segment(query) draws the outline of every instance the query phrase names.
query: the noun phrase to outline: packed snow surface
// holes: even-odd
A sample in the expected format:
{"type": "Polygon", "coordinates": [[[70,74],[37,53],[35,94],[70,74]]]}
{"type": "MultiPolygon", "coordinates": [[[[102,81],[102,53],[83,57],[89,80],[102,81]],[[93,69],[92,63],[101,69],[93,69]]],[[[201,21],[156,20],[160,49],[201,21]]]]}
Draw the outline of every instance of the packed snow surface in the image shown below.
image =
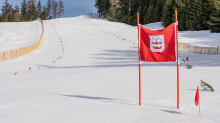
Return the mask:
{"type": "Polygon", "coordinates": [[[26,47],[34,44],[37,43],[41,36],[43,31],[43,27],[41,22],[39,21],[34,21],[32,22],[0,22],[0,52],[8,51],[12,50],[16,50],[20,48],[26,47]]]}
{"type": "MultiPolygon", "coordinates": [[[[30,53],[15,59],[0,62],[0,122],[5,123],[162,123],[220,123],[220,84],[219,80],[220,70],[220,55],[207,55],[191,53],[179,49],[180,58],[185,59],[188,55],[189,59],[188,63],[192,65],[193,69],[185,69],[187,63],[181,60],[180,69],[180,109],[177,109],[177,92],[176,63],[162,63],[142,62],[141,68],[142,88],[142,105],[138,106],[139,89],[137,31],[137,27],[121,23],[111,22],[90,16],[78,16],[80,17],[56,19],[45,21],[45,34],[42,43],[38,49],[30,53]],[[197,86],[200,86],[201,79],[213,87],[216,92],[206,92],[200,87],[201,117],[199,115],[199,107],[194,104],[197,86]]],[[[201,44],[197,39],[193,40],[193,37],[200,37],[200,33],[195,33],[190,38],[196,43],[201,44]]],[[[182,37],[182,41],[188,40],[187,34],[182,37]]],[[[209,43],[203,41],[206,45],[209,43]]],[[[213,42],[215,40],[209,39],[213,42]]]]}

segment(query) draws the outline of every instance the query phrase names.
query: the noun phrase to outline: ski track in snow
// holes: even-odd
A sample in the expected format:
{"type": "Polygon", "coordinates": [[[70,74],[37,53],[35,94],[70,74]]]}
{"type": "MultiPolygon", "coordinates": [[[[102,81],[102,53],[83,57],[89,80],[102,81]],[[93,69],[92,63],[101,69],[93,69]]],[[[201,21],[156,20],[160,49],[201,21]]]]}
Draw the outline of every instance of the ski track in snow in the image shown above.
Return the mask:
{"type": "MultiPolygon", "coordinates": [[[[181,61],[180,68],[180,109],[176,109],[176,63],[150,63],[142,62],[141,68],[142,74],[142,106],[138,106],[138,63],[137,40],[137,27],[132,26],[122,23],[110,22],[105,19],[100,19],[94,16],[78,16],[80,17],[57,19],[44,21],[45,27],[45,35],[39,48],[32,52],[18,58],[0,62],[0,90],[1,88],[0,97],[0,122],[14,123],[25,122],[37,123],[42,122],[64,123],[68,122],[85,123],[91,122],[108,123],[129,123],[164,122],[168,123],[173,122],[192,123],[197,122],[201,123],[214,122],[218,123],[220,114],[219,107],[220,85],[218,81],[220,73],[220,57],[217,55],[206,55],[191,53],[181,50],[179,52],[180,58],[185,59],[188,55],[189,59],[189,64],[193,65],[193,69],[185,69],[187,62],[181,61]],[[199,109],[195,106],[195,102],[196,85],[198,87],[201,79],[213,86],[216,92],[204,92],[200,87],[200,96],[202,117],[199,117],[199,109]],[[27,69],[31,66],[31,70],[27,69]],[[13,74],[17,71],[17,75],[13,74]]],[[[207,45],[207,41],[201,42],[193,37],[201,37],[202,33],[193,32],[187,37],[181,36],[181,33],[189,33],[187,32],[179,32],[180,41],[188,41],[189,36],[193,43],[207,45]]],[[[160,22],[144,25],[144,27],[151,29],[158,29],[163,28],[160,22]]],[[[220,43],[211,40],[212,44],[218,45],[220,43]]]]}

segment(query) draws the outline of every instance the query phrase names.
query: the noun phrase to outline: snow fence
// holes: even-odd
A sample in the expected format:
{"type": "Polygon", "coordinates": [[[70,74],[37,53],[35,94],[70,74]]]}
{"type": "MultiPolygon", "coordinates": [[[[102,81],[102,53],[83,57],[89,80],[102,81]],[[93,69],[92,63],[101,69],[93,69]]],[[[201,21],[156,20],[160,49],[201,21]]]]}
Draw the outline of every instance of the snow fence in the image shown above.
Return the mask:
{"type": "Polygon", "coordinates": [[[32,51],[37,49],[40,45],[44,35],[44,25],[42,20],[40,19],[36,19],[41,22],[43,26],[43,32],[39,41],[36,43],[30,46],[29,46],[15,50],[8,51],[2,52],[0,52],[0,61],[8,60],[11,59],[19,57],[28,53],[32,51]]]}
{"type": "Polygon", "coordinates": [[[191,45],[179,42],[178,44],[178,48],[186,51],[191,52],[202,54],[209,54],[207,55],[212,54],[216,54],[216,55],[220,54],[220,47],[203,47],[191,45]]]}

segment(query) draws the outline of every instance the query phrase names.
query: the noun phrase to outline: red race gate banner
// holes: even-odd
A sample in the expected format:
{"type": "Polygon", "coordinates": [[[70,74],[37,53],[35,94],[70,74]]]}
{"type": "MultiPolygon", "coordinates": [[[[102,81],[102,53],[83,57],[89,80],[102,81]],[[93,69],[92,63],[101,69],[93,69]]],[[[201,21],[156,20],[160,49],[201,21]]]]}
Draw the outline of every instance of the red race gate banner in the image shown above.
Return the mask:
{"type": "Polygon", "coordinates": [[[176,48],[175,50],[176,45],[175,38],[175,23],[172,23],[172,24],[165,28],[160,30],[150,30],[140,26],[140,53],[141,61],[154,62],[176,62],[176,48]]]}

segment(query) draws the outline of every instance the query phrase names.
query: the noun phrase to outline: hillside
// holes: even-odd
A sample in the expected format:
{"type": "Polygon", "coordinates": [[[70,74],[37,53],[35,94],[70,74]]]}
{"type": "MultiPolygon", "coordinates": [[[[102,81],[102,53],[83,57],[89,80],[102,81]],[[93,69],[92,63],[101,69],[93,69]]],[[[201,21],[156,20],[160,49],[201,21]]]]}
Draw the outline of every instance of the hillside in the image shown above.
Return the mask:
{"type": "MultiPolygon", "coordinates": [[[[28,54],[15,59],[0,62],[0,110],[0,121],[4,123],[21,123],[26,122],[37,123],[41,122],[66,123],[72,122],[77,123],[113,123],[147,123],[145,122],[154,123],[160,122],[169,123],[174,122],[193,123],[197,122],[202,123],[213,122],[220,122],[219,100],[220,92],[220,85],[219,81],[220,69],[220,59],[219,55],[207,55],[191,53],[179,49],[181,58],[189,57],[189,64],[193,65],[193,69],[186,69],[186,62],[181,61],[180,68],[180,109],[176,109],[176,63],[152,63],[142,62],[142,106],[138,106],[138,58],[137,35],[137,27],[132,26],[122,23],[110,22],[104,19],[99,19],[93,16],[78,16],[80,17],[56,19],[44,21],[45,27],[45,35],[39,48],[28,54]],[[200,87],[200,96],[202,117],[199,116],[199,108],[194,105],[196,89],[199,84],[201,79],[213,86],[216,92],[209,92],[203,91],[200,87]]],[[[199,45],[206,45],[210,46],[220,44],[216,40],[218,35],[207,33],[199,32],[180,32],[179,37],[181,42],[189,41],[199,45]],[[212,44],[207,43],[206,41],[200,42],[200,38],[205,34],[210,35],[212,44]]],[[[155,29],[155,25],[160,28],[158,22],[144,26],[155,29]]]]}

